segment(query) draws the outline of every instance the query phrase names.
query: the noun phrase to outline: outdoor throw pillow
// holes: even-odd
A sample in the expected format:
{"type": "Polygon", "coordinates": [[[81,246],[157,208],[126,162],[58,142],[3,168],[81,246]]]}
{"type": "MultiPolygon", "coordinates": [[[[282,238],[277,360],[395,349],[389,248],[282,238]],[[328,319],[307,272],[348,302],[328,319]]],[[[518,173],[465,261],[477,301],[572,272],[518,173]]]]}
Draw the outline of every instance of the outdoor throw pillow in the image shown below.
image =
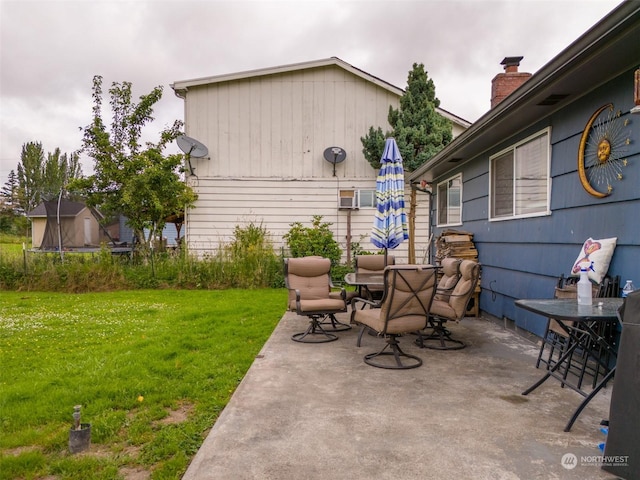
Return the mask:
{"type": "Polygon", "coordinates": [[[585,241],[577,258],[573,265],[571,272],[571,276],[579,276],[580,272],[580,264],[593,262],[593,270],[588,271],[589,279],[599,285],[607,273],[612,256],[616,247],[617,237],[602,239],[596,240],[589,238],[585,241]]]}

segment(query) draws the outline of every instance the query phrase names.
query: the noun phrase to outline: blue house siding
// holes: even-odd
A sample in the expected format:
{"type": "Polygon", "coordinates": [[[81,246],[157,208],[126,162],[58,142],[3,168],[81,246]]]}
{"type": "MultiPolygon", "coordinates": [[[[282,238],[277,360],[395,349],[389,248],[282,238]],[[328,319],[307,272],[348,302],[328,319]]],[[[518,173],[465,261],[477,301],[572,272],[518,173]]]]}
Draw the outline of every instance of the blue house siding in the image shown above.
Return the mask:
{"type": "MultiPolygon", "coordinates": [[[[517,326],[539,335],[543,335],[546,325],[540,318],[515,307],[514,300],[520,298],[548,298],[552,296],[558,275],[568,274],[586,238],[601,238],[618,237],[617,245],[608,273],[640,283],[640,182],[640,116],[627,113],[633,105],[633,68],[563,108],[501,142],[471,161],[434,178],[434,184],[462,171],[463,190],[462,226],[456,228],[473,233],[482,269],[480,308],[494,316],[514,320],[517,326]],[[489,222],[488,218],[489,206],[489,157],[503,149],[546,127],[551,127],[551,159],[550,170],[551,182],[550,215],[546,216],[489,222]],[[588,194],[580,184],[577,171],[579,142],[586,122],[596,109],[607,103],[614,103],[614,110],[622,110],[621,120],[629,120],[625,130],[631,141],[627,147],[628,166],[623,169],[624,180],[613,183],[614,190],[610,196],[599,199],[588,194]]],[[[433,201],[431,219],[435,223],[437,203],[433,201]]],[[[435,237],[444,230],[432,225],[435,237]]]]}
{"type": "MultiPolygon", "coordinates": [[[[129,244],[133,244],[134,233],[133,229],[127,225],[127,218],[124,216],[120,216],[120,242],[126,242],[129,244]]],[[[171,223],[167,223],[163,229],[161,237],[166,238],[167,246],[177,246],[177,230],[175,224],[171,223]]],[[[145,231],[145,235],[147,235],[148,231],[145,231]]],[[[183,232],[181,232],[181,237],[183,236],[183,232]]]]}

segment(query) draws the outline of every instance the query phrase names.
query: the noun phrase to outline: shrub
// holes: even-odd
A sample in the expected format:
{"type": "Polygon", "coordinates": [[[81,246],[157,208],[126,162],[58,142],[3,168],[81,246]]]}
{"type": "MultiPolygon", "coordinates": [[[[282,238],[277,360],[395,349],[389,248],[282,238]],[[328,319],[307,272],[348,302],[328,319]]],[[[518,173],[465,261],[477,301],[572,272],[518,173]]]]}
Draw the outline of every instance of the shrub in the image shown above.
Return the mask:
{"type": "Polygon", "coordinates": [[[336,266],[339,264],[342,252],[338,244],[333,237],[333,232],[328,228],[333,224],[322,221],[322,216],[316,215],[312,217],[312,227],[305,227],[299,222],[290,223],[291,228],[288,233],[283,236],[292,257],[314,256],[315,255],[331,259],[332,266],[336,266]]]}

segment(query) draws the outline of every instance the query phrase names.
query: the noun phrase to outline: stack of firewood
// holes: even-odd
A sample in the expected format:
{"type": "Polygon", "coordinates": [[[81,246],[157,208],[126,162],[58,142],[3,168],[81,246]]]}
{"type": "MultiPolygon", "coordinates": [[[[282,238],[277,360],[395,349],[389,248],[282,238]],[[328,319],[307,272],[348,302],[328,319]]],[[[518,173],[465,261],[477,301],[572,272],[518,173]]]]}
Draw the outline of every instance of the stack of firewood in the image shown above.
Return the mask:
{"type": "Polygon", "coordinates": [[[446,230],[436,239],[436,259],[441,260],[447,257],[452,257],[478,261],[478,253],[473,241],[473,233],[456,230],[446,230]]]}

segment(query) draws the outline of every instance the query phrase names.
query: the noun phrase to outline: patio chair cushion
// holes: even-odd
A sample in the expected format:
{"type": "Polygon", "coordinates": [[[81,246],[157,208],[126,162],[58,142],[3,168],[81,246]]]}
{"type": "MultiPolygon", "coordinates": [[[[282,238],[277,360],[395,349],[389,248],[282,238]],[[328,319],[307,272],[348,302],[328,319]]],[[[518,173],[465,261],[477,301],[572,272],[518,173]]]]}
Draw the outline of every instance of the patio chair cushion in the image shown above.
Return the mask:
{"type": "Polygon", "coordinates": [[[476,272],[477,270],[477,264],[473,261],[466,260],[460,263],[460,277],[449,299],[449,304],[455,313],[454,317],[459,320],[463,318],[466,312],[466,308],[473,290],[478,280],[476,272]]]}
{"type": "Polygon", "coordinates": [[[460,277],[459,271],[459,267],[462,260],[454,257],[446,257],[441,260],[442,274],[437,286],[435,300],[441,300],[447,302],[452,292],[460,277]]]}
{"type": "MultiPolygon", "coordinates": [[[[326,312],[327,311],[339,311],[344,310],[345,303],[343,299],[324,298],[322,299],[304,299],[300,301],[300,313],[326,312]]],[[[293,305],[293,310],[296,310],[295,299],[293,305]]]]}
{"type": "MultiPolygon", "coordinates": [[[[386,334],[399,334],[412,331],[416,331],[424,327],[426,323],[426,319],[424,315],[409,315],[396,318],[387,324],[386,334]]],[[[368,326],[378,332],[384,331],[385,323],[385,317],[381,313],[379,309],[365,309],[358,312],[357,322],[368,326]]]]}

